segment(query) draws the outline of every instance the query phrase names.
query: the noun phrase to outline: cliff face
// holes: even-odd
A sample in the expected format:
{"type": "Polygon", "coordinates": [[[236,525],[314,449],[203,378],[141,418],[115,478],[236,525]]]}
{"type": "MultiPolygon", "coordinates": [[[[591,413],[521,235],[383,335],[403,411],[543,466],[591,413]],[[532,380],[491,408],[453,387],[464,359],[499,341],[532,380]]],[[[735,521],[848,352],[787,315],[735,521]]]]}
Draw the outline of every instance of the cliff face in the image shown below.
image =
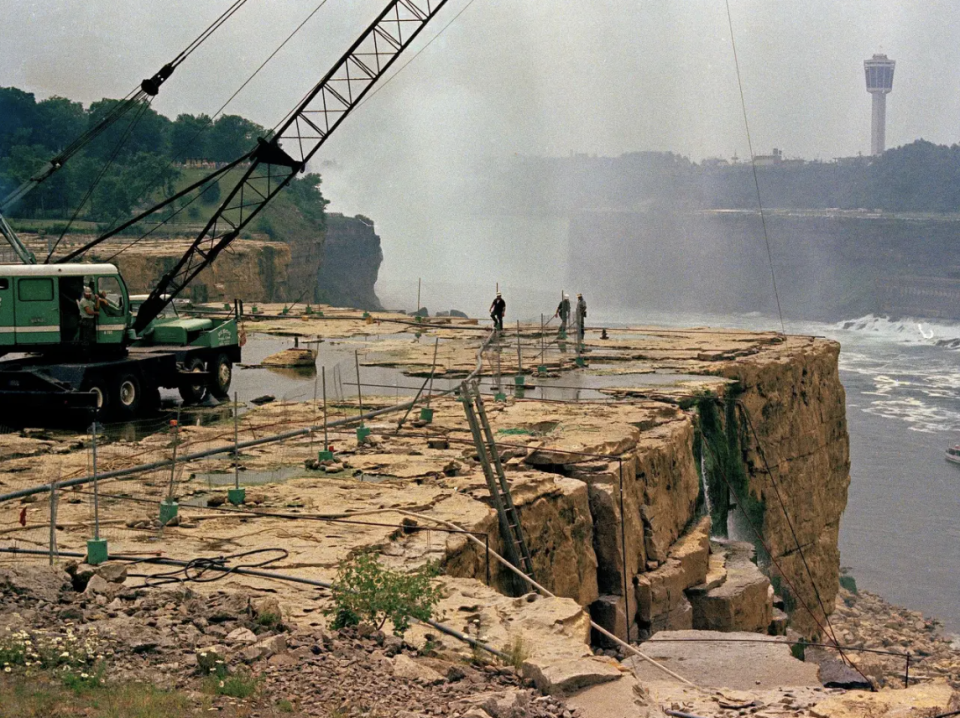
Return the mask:
{"type": "MultiPolygon", "coordinates": [[[[794,317],[832,321],[885,311],[931,317],[959,317],[955,297],[960,293],[960,268],[954,248],[960,235],[960,220],[956,216],[934,217],[833,210],[813,211],[768,210],[764,216],[782,305],[794,317]],[[903,277],[912,277],[912,284],[903,285],[903,277]]],[[[602,304],[629,307],[642,306],[665,310],[740,312],[775,310],[763,226],[758,212],[737,210],[693,211],[583,211],[573,214],[568,234],[569,265],[576,274],[576,283],[602,304]]]]}
{"type": "MultiPolygon", "coordinates": [[[[230,250],[222,253],[217,260],[197,276],[186,290],[184,296],[198,302],[231,302],[238,297],[248,303],[287,299],[286,293],[290,291],[288,269],[291,264],[291,247],[284,243],[249,240],[236,240],[230,246],[230,250]]],[[[174,266],[188,246],[184,240],[171,240],[125,252],[114,259],[131,293],[149,293],[163,274],[174,266]]]]}
{"type": "Polygon", "coordinates": [[[336,306],[346,306],[369,310],[383,309],[374,290],[383,256],[379,236],[375,233],[373,222],[359,215],[353,218],[330,212],[327,216],[327,226],[323,260],[319,275],[318,300],[336,306]]]}
{"type": "Polygon", "coordinates": [[[821,339],[808,339],[806,345],[795,348],[789,356],[758,357],[731,363],[720,370],[721,375],[736,380],[742,412],[737,415],[749,491],[758,504],[764,541],[781,568],[770,566],[769,573],[779,581],[780,590],[794,601],[793,626],[803,634],[814,635],[825,618],[820,602],[832,613],[839,586],[839,522],[846,505],[850,463],[845,407],[845,390],[840,382],[838,366],[839,344],[821,339]],[[804,605],[814,613],[816,620],[804,609],[804,605]]]}

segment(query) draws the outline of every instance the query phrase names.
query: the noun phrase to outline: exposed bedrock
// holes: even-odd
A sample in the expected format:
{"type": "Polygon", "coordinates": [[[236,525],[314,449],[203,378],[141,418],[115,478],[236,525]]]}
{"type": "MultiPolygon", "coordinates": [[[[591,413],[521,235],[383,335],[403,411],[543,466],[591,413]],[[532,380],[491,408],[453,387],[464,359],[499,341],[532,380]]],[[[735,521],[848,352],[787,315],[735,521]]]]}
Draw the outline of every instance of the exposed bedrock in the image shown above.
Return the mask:
{"type": "MultiPolygon", "coordinates": [[[[649,401],[624,405],[581,405],[573,418],[568,411],[521,403],[491,409],[493,430],[526,429],[537,435],[521,448],[507,439],[501,450],[532,556],[537,579],[552,591],[589,608],[593,620],[619,637],[636,639],[662,630],[781,631],[783,618],[774,619],[772,580],[791,610],[793,628],[808,636],[817,635],[822,610],[815,621],[803,607],[819,605],[793,536],[795,532],[824,605],[832,607],[838,586],[839,564],[837,534],[846,499],[849,464],[843,393],[837,370],[838,346],[823,340],[794,338],[736,358],[700,367],[733,380],[712,402],[718,404],[723,437],[731,427],[736,444],[730,460],[740,467],[743,507],[732,509],[741,523],[754,520],[786,580],[762,549],[758,559],[743,544],[709,542],[710,518],[703,515],[697,453],[699,418],[695,412],[649,401]]],[[[482,579],[486,570],[481,549],[453,536],[448,541],[448,572],[482,579]]],[[[488,533],[494,550],[502,548],[495,515],[491,509],[473,529],[488,533]]],[[[494,565],[493,580],[503,590],[517,592],[504,568],[494,565]]],[[[486,487],[479,483],[472,497],[489,503],[486,487]]],[[[595,631],[594,640],[604,646],[609,642],[595,631]]]]}
{"type": "Polygon", "coordinates": [[[850,463],[844,392],[838,369],[839,344],[831,341],[796,337],[779,351],[766,353],[750,360],[731,362],[718,372],[737,381],[740,391],[738,399],[744,409],[739,427],[750,496],[758,503],[764,541],[777,565],[770,566],[768,571],[792,608],[792,628],[807,636],[818,635],[824,616],[820,601],[831,612],[839,586],[839,522],[846,505],[850,463]]]}

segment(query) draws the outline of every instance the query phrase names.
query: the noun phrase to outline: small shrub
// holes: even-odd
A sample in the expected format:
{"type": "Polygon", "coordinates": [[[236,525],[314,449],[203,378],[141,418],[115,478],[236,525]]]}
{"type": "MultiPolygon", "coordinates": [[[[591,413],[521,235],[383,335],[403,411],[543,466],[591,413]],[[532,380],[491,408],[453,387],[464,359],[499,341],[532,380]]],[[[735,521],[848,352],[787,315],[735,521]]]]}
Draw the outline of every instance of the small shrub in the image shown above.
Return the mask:
{"type": "Polygon", "coordinates": [[[294,707],[290,700],[282,699],[277,702],[277,711],[285,713],[291,713],[294,711],[294,707]]]}
{"type": "Polygon", "coordinates": [[[334,616],[333,628],[341,628],[369,621],[380,631],[389,619],[397,636],[402,635],[409,627],[411,619],[426,620],[431,618],[434,609],[441,597],[441,590],[431,584],[431,580],[436,574],[436,567],[427,566],[410,573],[397,572],[382,567],[371,553],[361,553],[355,557],[341,562],[333,588],[333,607],[325,612],[334,616]]]}
{"type": "Polygon", "coordinates": [[[245,674],[238,673],[234,675],[227,675],[219,676],[213,673],[207,680],[210,691],[218,695],[242,699],[252,696],[256,691],[259,682],[258,678],[245,674]]]}
{"type": "Polygon", "coordinates": [[[507,645],[503,647],[503,651],[507,656],[509,665],[519,672],[522,668],[525,661],[529,658],[531,651],[522,634],[515,634],[507,645]]]}
{"type": "Polygon", "coordinates": [[[263,627],[270,629],[278,627],[282,624],[282,617],[276,613],[268,612],[264,612],[259,615],[256,620],[257,624],[263,627]]]}

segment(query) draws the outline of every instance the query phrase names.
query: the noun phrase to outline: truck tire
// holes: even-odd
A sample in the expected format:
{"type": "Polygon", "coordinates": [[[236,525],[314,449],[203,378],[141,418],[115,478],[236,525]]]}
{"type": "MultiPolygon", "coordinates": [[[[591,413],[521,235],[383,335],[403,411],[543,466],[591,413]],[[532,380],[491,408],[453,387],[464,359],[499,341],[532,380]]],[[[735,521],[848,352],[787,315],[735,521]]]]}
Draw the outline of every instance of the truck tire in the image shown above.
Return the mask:
{"type": "MultiPolygon", "coordinates": [[[[178,389],[184,404],[196,404],[203,400],[207,390],[207,386],[202,379],[195,383],[181,383],[178,389]]],[[[204,371],[204,362],[199,357],[195,356],[186,360],[184,367],[185,371],[192,372],[200,372],[204,371]]]]}
{"type": "Polygon", "coordinates": [[[80,388],[80,392],[93,392],[96,396],[96,410],[99,417],[103,417],[109,413],[110,409],[110,394],[107,390],[107,383],[102,377],[92,377],[84,380],[80,388]]]}
{"type": "Polygon", "coordinates": [[[121,418],[128,419],[136,417],[139,413],[142,397],[142,389],[140,379],[133,373],[124,373],[119,377],[114,386],[113,406],[115,411],[121,418]]]}
{"type": "Polygon", "coordinates": [[[221,399],[229,398],[229,391],[232,379],[232,362],[226,354],[221,353],[209,363],[208,370],[211,376],[210,381],[210,391],[216,398],[221,399]]]}

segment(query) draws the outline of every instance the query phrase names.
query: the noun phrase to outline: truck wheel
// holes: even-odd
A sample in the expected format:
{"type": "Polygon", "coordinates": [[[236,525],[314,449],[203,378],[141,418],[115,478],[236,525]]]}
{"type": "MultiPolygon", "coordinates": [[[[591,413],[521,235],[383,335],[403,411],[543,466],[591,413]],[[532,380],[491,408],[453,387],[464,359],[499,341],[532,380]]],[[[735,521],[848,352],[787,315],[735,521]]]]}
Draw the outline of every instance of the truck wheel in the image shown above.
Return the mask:
{"type": "Polygon", "coordinates": [[[81,386],[80,392],[87,392],[95,394],[95,407],[101,417],[105,416],[110,410],[110,406],[109,395],[106,389],[106,384],[102,378],[86,379],[81,386]]]}
{"type": "MultiPolygon", "coordinates": [[[[205,384],[202,380],[198,380],[198,383],[182,384],[178,387],[179,392],[182,399],[185,404],[194,404],[199,403],[203,399],[207,389],[205,384]]],[[[200,372],[204,371],[204,362],[198,357],[193,357],[184,362],[184,369],[189,372],[200,372]]]]}
{"type": "Polygon", "coordinates": [[[216,398],[223,399],[229,397],[229,391],[232,379],[232,362],[226,355],[221,353],[209,364],[208,369],[211,375],[210,384],[210,391],[216,398]]]}
{"type": "Polygon", "coordinates": [[[114,402],[113,403],[116,410],[119,415],[125,418],[131,418],[137,415],[140,407],[142,397],[140,379],[135,375],[130,373],[121,375],[115,386],[114,402]]]}

